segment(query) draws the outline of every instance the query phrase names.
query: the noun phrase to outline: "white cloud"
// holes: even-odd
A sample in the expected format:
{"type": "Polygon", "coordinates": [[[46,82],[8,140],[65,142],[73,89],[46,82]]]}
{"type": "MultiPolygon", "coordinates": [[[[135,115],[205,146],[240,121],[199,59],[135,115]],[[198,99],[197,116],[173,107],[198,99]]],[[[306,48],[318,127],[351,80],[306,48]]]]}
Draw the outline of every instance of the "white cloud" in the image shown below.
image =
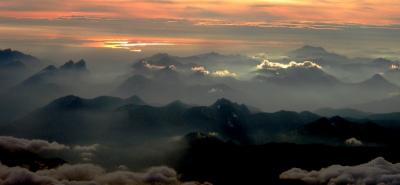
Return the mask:
{"type": "Polygon", "coordinates": [[[191,69],[193,72],[205,75],[210,75],[214,77],[237,77],[237,74],[226,69],[214,71],[215,72],[210,72],[210,71],[205,68],[207,67],[201,66],[194,66],[196,67],[192,67],[191,69]]]}
{"type": "Polygon", "coordinates": [[[280,176],[281,179],[292,180],[299,180],[309,184],[323,184],[334,185],[343,184],[364,185],[368,184],[391,185],[395,185],[400,184],[400,163],[394,164],[387,161],[383,158],[379,157],[367,163],[355,166],[351,166],[333,165],[322,169],[318,171],[308,171],[298,168],[294,168],[282,173],[280,176]]]}
{"type": "Polygon", "coordinates": [[[216,77],[236,77],[237,75],[236,73],[232,72],[231,72],[228,70],[218,70],[212,73],[212,75],[216,77]]]}
{"type": "Polygon", "coordinates": [[[208,75],[210,74],[210,70],[209,72],[204,66],[194,66],[196,67],[192,67],[191,70],[196,73],[199,73],[204,75],[208,75]]]}
{"type": "Polygon", "coordinates": [[[144,66],[149,69],[152,69],[156,70],[165,69],[166,67],[167,66],[159,65],[150,64],[146,62],[144,62],[144,66]]]}
{"type": "Polygon", "coordinates": [[[316,68],[321,69],[323,68],[319,65],[313,62],[309,61],[299,62],[291,61],[291,62],[287,64],[281,63],[271,62],[268,60],[263,60],[258,66],[257,64],[257,69],[261,69],[274,70],[292,68],[316,68]]]}
{"type": "Polygon", "coordinates": [[[353,137],[354,138],[350,138],[346,140],[345,139],[345,144],[351,146],[359,146],[363,145],[362,141],[359,140],[353,137]]]}

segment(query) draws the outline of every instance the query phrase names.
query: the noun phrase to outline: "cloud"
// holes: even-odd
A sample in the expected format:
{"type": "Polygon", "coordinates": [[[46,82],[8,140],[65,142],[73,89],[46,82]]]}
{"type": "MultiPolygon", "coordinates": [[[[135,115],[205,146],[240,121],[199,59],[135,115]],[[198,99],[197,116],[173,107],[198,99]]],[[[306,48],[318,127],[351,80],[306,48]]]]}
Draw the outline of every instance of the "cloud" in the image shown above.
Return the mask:
{"type": "Polygon", "coordinates": [[[7,136],[0,136],[0,147],[10,150],[26,150],[31,152],[38,153],[52,151],[57,151],[70,149],[70,147],[56,142],[47,142],[49,141],[35,139],[31,140],[18,138],[7,136]]]}
{"type": "Polygon", "coordinates": [[[89,145],[85,146],[77,145],[73,147],[73,150],[78,152],[79,154],[80,152],[81,159],[84,161],[91,161],[91,160],[94,156],[94,154],[98,149],[100,145],[98,144],[92,144],[94,145],[89,145]]]}
{"type": "Polygon", "coordinates": [[[77,164],[73,165],[69,164],[65,164],[56,168],[37,171],[38,172],[33,172],[21,167],[10,167],[0,164],[0,184],[23,184],[46,185],[58,184],[62,185],[111,185],[115,184],[122,185],[149,185],[153,184],[162,185],[210,185],[209,183],[187,182],[181,182],[178,177],[178,175],[175,170],[167,167],[152,167],[143,172],[135,172],[124,170],[108,172],[100,166],[93,164],[77,164]]]}
{"type": "Polygon", "coordinates": [[[210,75],[214,77],[236,77],[239,76],[235,73],[225,69],[221,70],[216,70],[218,71],[211,72],[203,66],[196,66],[191,68],[191,71],[196,73],[199,74],[206,75],[210,75]]]}
{"type": "MultiPolygon", "coordinates": [[[[49,169],[44,169],[34,172],[22,167],[11,167],[4,165],[0,161],[0,185],[16,185],[20,184],[45,185],[131,185],[210,185],[209,183],[189,182],[181,182],[177,173],[174,169],[164,166],[156,167],[152,167],[142,172],[137,172],[129,171],[128,168],[122,165],[115,171],[108,171],[101,166],[89,163],[69,164],[64,164],[55,168],[49,169]]],[[[100,146],[99,144],[87,145],[88,146],[78,145],[72,147],[54,142],[50,142],[43,140],[31,140],[5,136],[0,136],[0,147],[10,150],[25,150],[37,153],[41,152],[66,150],[80,153],[82,157],[91,158],[100,146]]]]}
{"type": "Polygon", "coordinates": [[[322,169],[318,171],[308,171],[298,168],[294,168],[280,174],[280,179],[291,180],[299,180],[309,184],[327,184],[329,185],[346,184],[362,185],[369,184],[392,185],[400,184],[400,163],[394,164],[387,161],[381,157],[379,157],[367,163],[355,166],[349,166],[333,165],[322,169]]]}
{"type": "Polygon", "coordinates": [[[237,77],[237,74],[233,72],[231,72],[228,70],[218,70],[214,72],[213,71],[212,76],[219,77],[237,77]]]}
{"type": "Polygon", "coordinates": [[[210,74],[210,70],[209,72],[204,66],[194,66],[196,67],[192,67],[191,70],[196,73],[205,75],[209,75],[210,74]]]}
{"type": "Polygon", "coordinates": [[[263,60],[258,66],[257,64],[257,69],[262,70],[275,70],[291,68],[316,68],[321,69],[323,68],[319,65],[313,62],[309,61],[300,62],[291,61],[291,62],[287,64],[271,62],[268,60],[263,60]]]}
{"type": "Polygon", "coordinates": [[[46,152],[56,152],[61,151],[65,152],[70,151],[77,153],[83,161],[90,161],[94,156],[100,145],[98,144],[89,145],[85,146],[81,145],[71,146],[66,145],[55,142],[51,142],[43,140],[37,139],[32,139],[32,140],[7,136],[0,136],[0,147],[12,151],[27,151],[39,154],[46,152]]]}
{"type": "Polygon", "coordinates": [[[354,138],[350,138],[346,140],[345,139],[345,144],[351,146],[359,146],[363,145],[362,141],[359,140],[353,137],[354,138]]]}

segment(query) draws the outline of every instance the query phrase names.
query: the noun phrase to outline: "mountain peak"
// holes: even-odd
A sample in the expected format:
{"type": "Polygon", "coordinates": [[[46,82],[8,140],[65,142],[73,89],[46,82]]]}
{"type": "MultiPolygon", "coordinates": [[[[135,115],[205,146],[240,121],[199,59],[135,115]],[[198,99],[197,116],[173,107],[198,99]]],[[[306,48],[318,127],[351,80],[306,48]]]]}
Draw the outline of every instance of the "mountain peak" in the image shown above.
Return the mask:
{"type": "Polygon", "coordinates": [[[51,110],[56,109],[73,109],[82,106],[83,102],[83,99],[77,96],[73,95],[69,95],[57,99],[50,103],[46,108],[51,110]]]}
{"type": "Polygon", "coordinates": [[[372,80],[386,81],[386,79],[380,74],[376,74],[372,76],[371,79],[372,80]]]}
{"type": "Polygon", "coordinates": [[[308,45],[304,45],[304,46],[298,49],[299,50],[303,50],[317,52],[323,53],[324,52],[328,52],[322,47],[320,47],[308,45]]]}
{"type": "Polygon", "coordinates": [[[214,107],[228,105],[233,105],[234,103],[229,100],[225,98],[220,98],[222,99],[218,99],[213,105],[214,107]]]}
{"type": "Polygon", "coordinates": [[[188,106],[188,105],[179,100],[175,100],[177,101],[174,101],[166,105],[165,107],[172,108],[187,108],[188,106]]]}
{"type": "Polygon", "coordinates": [[[128,98],[124,100],[128,102],[129,102],[129,104],[141,105],[145,105],[146,103],[138,96],[135,95],[128,98]]]}
{"type": "Polygon", "coordinates": [[[60,68],[62,70],[76,70],[85,71],[87,70],[86,65],[86,64],[85,60],[82,59],[75,63],[73,60],[70,60],[62,65],[60,68]]]}
{"type": "Polygon", "coordinates": [[[376,74],[374,75],[370,78],[366,80],[363,82],[362,83],[362,84],[377,85],[381,85],[379,86],[386,85],[390,85],[388,84],[393,85],[380,74],[376,74]]]}
{"type": "Polygon", "coordinates": [[[231,101],[225,98],[220,98],[222,99],[218,99],[211,107],[212,107],[219,110],[228,111],[242,112],[248,114],[246,113],[250,113],[250,111],[247,107],[247,106],[243,104],[239,104],[231,101]]]}
{"type": "Polygon", "coordinates": [[[0,50],[0,61],[19,61],[24,64],[27,65],[36,66],[40,64],[40,60],[30,55],[22,53],[22,52],[8,48],[9,49],[0,50]]]}
{"type": "Polygon", "coordinates": [[[307,45],[306,45],[302,47],[293,51],[289,52],[288,56],[299,59],[308,60],[313,60],[313,62],[316,62],[321,65],[323,64],[332,65],[340,63],[347,62],[348,58],[345,56],[337,54],[333,52],[328,51],[322,47],[318,47],[307,45]]]}

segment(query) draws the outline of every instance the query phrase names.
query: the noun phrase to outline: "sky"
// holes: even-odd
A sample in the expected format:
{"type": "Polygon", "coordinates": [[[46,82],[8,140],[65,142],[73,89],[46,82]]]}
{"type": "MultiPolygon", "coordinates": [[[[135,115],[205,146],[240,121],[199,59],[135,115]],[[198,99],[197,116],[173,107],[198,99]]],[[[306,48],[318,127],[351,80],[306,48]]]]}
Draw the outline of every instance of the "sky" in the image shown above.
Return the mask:
{"type": "Polygon", "coordinates": [[[189,55],[193,53],[197,53],[214,51],[228,53],[284,52],[306,44],[320,46],[354,56],[360,56],[371,55],[391,58],[400,56],[399,42],[400,38],[400,1],[394,0],[244,0],[101,0],[0,0],[0,48],[12,48],[43,55],[52,51],[56,54],[60,52],[90,51],[91,54],[100,51],[107,53],[123,52],[133,55],[145,52],[169,52],[189,55]]]}

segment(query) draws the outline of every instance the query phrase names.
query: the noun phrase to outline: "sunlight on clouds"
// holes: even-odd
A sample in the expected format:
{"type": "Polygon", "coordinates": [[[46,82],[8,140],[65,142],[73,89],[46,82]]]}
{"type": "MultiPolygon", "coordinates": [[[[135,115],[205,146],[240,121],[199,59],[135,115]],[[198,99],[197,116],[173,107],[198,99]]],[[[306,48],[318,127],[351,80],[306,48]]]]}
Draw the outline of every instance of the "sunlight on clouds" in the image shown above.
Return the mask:
{"type": "Polygon", "coordinates": [[[140,52],[143,50],[139,48],[141,48],[155,46],[173,46],[177,44],[165,42],[138,42],[120,41],[106,41],[103,43],[103,47],[105,48],[120,49],[126,49],[133,52],[140,52]]]}
{"type": "Polygon", "coordinates": [[[210,73],[209,69],[208,71],[204,66],[195,66],[197,67],[192,67],[191,69],[193,72],[205,75],[209,75],[210,73]]]}
{"type": "Polygon", "coordinates": [[[310,61],[306,61],[298,63],[299,62],[291,61],[291,62],[287,64],[271,62],[269,60],[265,60],[260,63],[262,64],[257,65],[257,69],[261,69],[259,70],[265,69],[270,70],[285,69],[294,67],[305,68],[316,68],[321,69],[323,68],[319,65],[310,61]]]}
{"type": "Polygon", "coordinates": [[[212,73],[212,75],[216,77],[236,77],[239,75],[235,74],[237,73],[231,72],[228,70],[218,70],[212,73]]]}

